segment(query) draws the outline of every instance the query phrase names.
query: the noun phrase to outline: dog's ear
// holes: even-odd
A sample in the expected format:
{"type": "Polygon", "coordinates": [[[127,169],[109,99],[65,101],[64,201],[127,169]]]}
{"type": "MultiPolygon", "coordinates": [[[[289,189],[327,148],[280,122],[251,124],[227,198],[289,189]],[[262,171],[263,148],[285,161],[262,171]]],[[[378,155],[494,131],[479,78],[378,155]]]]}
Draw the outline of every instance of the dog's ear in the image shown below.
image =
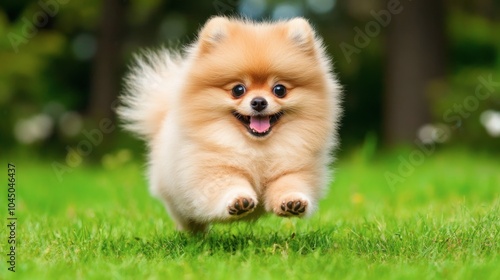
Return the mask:
{"type": "Polygon", "coordinates": [[[215,46],[226,38],[228,33],[228,28],[230,21],[227,17],[217,16],[213,17],[207,21],[199,33],[199,39],[198,37],[200,52],[203,53],[208,52],[215,46]]]}
{"type": "Polygon", "coordinates": [[[290,40],[299,47],[305,51],[313,51],[314,49],[315,35],[314,31],[312,27],[307,20],[301,17],[290,19],[287,23],[288,30],[287,35],[289,40],[290,40]]]}

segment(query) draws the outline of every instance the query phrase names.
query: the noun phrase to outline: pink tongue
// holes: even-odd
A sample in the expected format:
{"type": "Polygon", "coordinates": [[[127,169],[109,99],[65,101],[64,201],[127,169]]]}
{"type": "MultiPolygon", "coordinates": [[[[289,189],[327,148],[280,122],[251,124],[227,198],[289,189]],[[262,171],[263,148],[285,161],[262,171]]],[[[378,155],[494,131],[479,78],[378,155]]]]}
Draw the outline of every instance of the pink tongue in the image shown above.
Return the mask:
{"type": "Polygon", "coordinates": [[[255,116],[251,116],[250,119],[250,128],[260,133],[266,132],[270,127],[270,120],[268,116],[264,117],[255,116]]]}

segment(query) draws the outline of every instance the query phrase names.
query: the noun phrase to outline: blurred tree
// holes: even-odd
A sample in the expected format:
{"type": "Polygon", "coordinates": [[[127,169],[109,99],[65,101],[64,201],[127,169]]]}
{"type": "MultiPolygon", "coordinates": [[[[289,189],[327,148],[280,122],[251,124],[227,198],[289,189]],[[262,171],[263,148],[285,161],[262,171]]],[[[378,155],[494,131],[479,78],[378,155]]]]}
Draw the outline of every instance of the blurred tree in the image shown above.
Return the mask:
{"type": "MultiPolygon", "coordinates": [[[[426,95],[430,82],[444,77],[447,59],[445,53],[446,42],[445,37],[445,9],[443,0],[421,0],[406,3],[401,13],[394,17],[388,31],[387,56],[387,68],[384,123],[384,134],[386,143],[392,145],[402,142],[411,142],[416,138],[416,134],[419,128],[430,121],[429,101],[426,95]]],[[[388,4],[394,1],[388,0],[388,4]]]]}
{"type": "Polygon", "coordinates": [[[118,70],[121,63],[120,57],[122,42],[121,37],[122,33],[124,6],[123,2],[119,0],[107,0],[103,2],[98,34],[96,54],[93,61],[93,68],[91,74],[91,91],[89,111],[90,117],[96,120],[104,117],[109,118],[112,116],[112,104],[118,95],[119,89],[119,74],[118,70]]]}

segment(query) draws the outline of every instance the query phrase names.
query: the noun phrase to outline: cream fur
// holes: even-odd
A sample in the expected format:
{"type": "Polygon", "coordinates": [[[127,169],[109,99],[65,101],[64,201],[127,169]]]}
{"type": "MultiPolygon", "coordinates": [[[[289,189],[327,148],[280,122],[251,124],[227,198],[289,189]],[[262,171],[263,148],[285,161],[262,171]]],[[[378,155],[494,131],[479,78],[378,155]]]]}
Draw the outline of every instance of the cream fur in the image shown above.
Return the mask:
{"type": "Polygon", "coordinates": [[[330,180],[328,164],[333,160],[329,154],[338,143],[336,130],[340,114],[340,88],[332,72],[330,59],[326,56],[322,43],[306,20],[300,18],[272,23],[258,23],[215,16],[201,30],[198,39],[186,49],[183,56],[164,50],[145,53],[137,58],[127,79],[127,92],[123,97],[124,106],[118,110],[127,128],[147,141],[149,148],[149,181],[151,192],[162,200],[180,230],[203,231],[209,223],[257,217],[266,211],[282,216],[307,216],[313,213],[330,180]],[[269,135],[262,137],[253,137],[231,113],[235,110],[244,115],[253,115],[250,100],[257,96],[265,97],[269,104],[264,113],[270,115],[282,111],[283,115],[273,127],[269,135]],[[241,207],[242,201],[252,202],[257,206],[239,215],[230,214],[231,207],[241,207]],[[231,97],[231,87],[241,83],[247,87],[246,95],[238,99],[231,97]],[[278,98],[272,94],[272,87],[277,83],[284,84],[288,91],[286,98],[278,98]],[[282,209],[288,203],[303,206],[303,212],[297,213],[282,209]]]}

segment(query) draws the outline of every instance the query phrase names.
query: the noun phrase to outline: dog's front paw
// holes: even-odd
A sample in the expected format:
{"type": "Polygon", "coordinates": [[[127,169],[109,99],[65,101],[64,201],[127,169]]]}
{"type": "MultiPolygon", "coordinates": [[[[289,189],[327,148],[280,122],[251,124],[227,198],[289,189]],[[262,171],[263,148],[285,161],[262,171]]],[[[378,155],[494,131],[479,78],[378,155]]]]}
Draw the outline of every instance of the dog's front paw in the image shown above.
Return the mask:
{"type": "Polygon", "coordinates": [[[303,200],[292,200],[287,202],[283,201],[280,207],[283,212],[285,216],[292,215],[298,216],[304,213],[307,207],[308,203],[307,201],[303,200]]]}
{"type": "Polygon", "coordinates": [[[256,204],[252,198],[248,197],[240,196],[241,197],[237,197],[230,202],[227,208],[228,213],[232,216],[241,216],[245,214],[251,213],[255,208],[256,204]]]}
{"type": "Polygon", "coordinates": [[[289,217],[292,216],[297,216],[299,217],[304,216],[310,204],[309,200],[305,196],[301,195],[288,195],[283,198],[280,205],[273,210],[279,216],[289,217]]]}

